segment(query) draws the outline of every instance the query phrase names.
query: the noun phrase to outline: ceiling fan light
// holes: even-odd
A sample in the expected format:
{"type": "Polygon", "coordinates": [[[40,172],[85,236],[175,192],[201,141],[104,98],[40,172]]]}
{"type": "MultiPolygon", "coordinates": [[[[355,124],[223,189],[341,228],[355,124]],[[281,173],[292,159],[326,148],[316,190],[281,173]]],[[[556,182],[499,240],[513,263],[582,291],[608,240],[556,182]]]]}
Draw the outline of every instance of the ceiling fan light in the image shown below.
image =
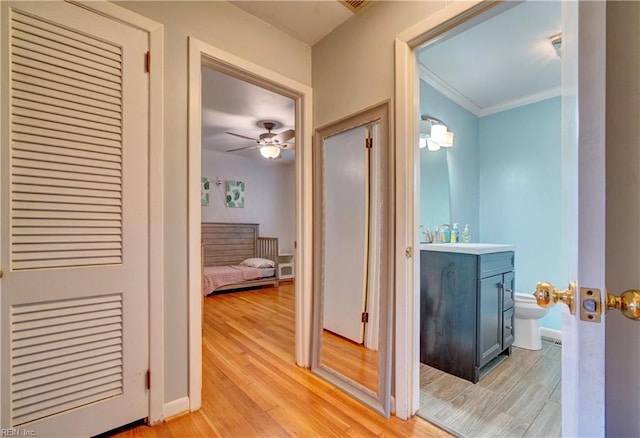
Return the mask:
{"type": "Polygon", "coordinates": [[[280,148],[275,146],[264,146],[260,148],[260,152],[262,156],[268,159],[273,159],[277,158],[280,154],[280,148]]]}

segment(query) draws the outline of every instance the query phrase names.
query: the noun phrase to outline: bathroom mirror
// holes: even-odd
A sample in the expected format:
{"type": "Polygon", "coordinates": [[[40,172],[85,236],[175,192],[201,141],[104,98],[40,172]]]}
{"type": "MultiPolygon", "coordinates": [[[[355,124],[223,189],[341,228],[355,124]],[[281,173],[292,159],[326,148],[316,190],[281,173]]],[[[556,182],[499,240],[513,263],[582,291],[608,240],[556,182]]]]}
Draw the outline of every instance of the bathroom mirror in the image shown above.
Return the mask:
{"type": "Polygon", "coordinates": [[[385,102],[355,115],[316,130],[314,148],[314,309],[312,371],[385,416],[390,414],[391,360],[390,334],[391,330],[390,303],[392,250],[390,241],[391,205],[388,170],[390,166],[389,132],[388,125],[389,103],[385,102]]]}
{"type": "Polygon", "coordinates": [[[427,228],[434,232],[436,226],[451,223],[450,190],[450,184],[448,164],[448,154],[449,150],[446,147],[436,151],[431,151],[426,148],[420,149],[420,191],[421,195],[420,212],[420,224],[424,227],[420,231],[420,241],[424,243],[424,232],[427,228]]]}

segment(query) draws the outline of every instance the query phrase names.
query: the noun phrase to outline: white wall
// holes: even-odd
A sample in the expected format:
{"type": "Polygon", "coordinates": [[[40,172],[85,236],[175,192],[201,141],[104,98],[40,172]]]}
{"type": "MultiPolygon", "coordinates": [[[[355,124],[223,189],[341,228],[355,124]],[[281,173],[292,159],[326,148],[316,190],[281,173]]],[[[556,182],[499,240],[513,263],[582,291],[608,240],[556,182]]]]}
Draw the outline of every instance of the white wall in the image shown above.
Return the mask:
{"type": "Polygon", "coordinates": [[[163,190],[164,203],[165,285],[164,296],[165,316],[164,370],[165,404],[188,395],[187,264],[187,65],[188,36],[192,36],[209,44],[272,70],[306,85],[311,85],[311,51],[310,47],[226,2],[214,1],[205,2],[167,1],[142,1],[138,2],[115,2],[119,5],[163,24],[165,32],[164,75],[165,82],[164,129],[164,187],[151,189],[163,190]]]}
{"type": "Polygon", "coordinates": [[[314,126],[319,127],[388,99],[392,99],[394,95],[394,44],[395,36],[445,6],[447,2],[429,1],[377,1],[372,3],[313,46],[312,55],[314,102],[314,126]]]}
{"type": "Polygon", "coordinates": [[[202,176],[210,178],[210,202],[208,206],[202,206],[202,222],[256,223],[260,225],[260,235],[264,237],[279,237],[280,252],[293,253],[295,236],[295,167],[294,162],[286,164],[261,158],[247,158],[231,154],[202,150],[202,176]],[[245,182],[245,208],[230,208],[226,206],[226,180],[237,180],[245,182]],[[216,178],[220,178],[223,183],[219,185],[215,184],[216,178]]]}

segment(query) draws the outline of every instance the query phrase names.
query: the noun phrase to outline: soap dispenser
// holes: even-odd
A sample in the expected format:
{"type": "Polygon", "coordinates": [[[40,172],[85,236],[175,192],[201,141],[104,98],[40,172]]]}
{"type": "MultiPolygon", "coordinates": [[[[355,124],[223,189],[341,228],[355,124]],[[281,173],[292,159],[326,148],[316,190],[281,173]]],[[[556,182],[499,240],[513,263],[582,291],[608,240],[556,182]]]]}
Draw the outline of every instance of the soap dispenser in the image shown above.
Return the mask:
{"type": "Polygon", "coordinates": [[[458,223],[454,223],[453,226],[453,228],[451,232],[451,243],[456,243],[460,241],[460,232],[458,228],[458,223]]]}
{"type": "Polygon", "coordinates": [[[462,236],[462,242],[467,243],[469,243],[471,240],[470,225],[468,224],[466,224],[463,231],[462,236]]]}

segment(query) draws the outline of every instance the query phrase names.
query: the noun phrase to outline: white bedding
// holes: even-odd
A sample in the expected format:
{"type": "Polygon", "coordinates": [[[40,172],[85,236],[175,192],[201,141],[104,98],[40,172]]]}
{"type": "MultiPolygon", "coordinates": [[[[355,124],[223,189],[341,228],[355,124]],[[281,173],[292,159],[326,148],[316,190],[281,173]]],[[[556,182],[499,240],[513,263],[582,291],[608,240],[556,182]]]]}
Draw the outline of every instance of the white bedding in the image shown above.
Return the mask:
{"type": "Polygon", "coordinates": [[[262,268],[260,269],[261,273],[261,278],[265,278],[272,277],[275,275],[275,268],[262,268]]]}

